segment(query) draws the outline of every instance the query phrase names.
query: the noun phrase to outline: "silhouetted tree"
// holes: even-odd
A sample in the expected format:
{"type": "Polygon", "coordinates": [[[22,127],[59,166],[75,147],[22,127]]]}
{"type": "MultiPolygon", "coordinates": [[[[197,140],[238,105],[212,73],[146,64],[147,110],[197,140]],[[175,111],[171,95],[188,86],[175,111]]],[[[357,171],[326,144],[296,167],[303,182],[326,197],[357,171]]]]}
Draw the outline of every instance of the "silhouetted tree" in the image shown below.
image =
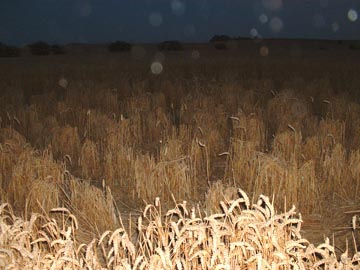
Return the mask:
{"type": "Polygon", "coordinates": [[[236,41],[245,40],[250,40],[254,38],[245,37],[239,36],[238,37],[234,37],[233,40],[238,40],[236,41]]]}
{"type": "Polygon", "coordinates": [[[51,46],[51,53],[55,55],[61,55],[66,53],[66,51],[64,47],[65,46],[61,46],[57,44],[55,44],[51,46]]]}
{"type": "Polygon", "coordinates": [[[183,50],[183,48],[182,44],[178,41],[174,40],[169,40],[171,41],[165,41],[158,44],[158,49],[162,51],[166,50],[169,51],[178,51],[183,50]]]}
{"type": "Polygon", "coordinates": [[[226,44],[224,43],[215,43],[214,46],[217,50],[226,50],[227,48],[226,44]]]}
{"type": "Polygon", "coordinates": [[[217,35],[213,36],[210,40],[210,42],[225,42],[231,40],[231,38],[229,36],[225,35],[217,35]]]}
{"type": "Polygon", "coordinates": [[[349,49],[354,50],[360,50],[360,41],[352,41],[349,45],[349,49]]]}
{"type": "Polygon", "coordinates": [[[11,46],[0,43],[0,57],[16,57],[20,56],[20,50],[19,48],[15,46],[11,46]]]}
{"type": "Polygon", "coordinates": [[[115,41],[108,46],[108,50],[111,52],[123,52],[130,51],[132,47],[133,46],[129,43],[122,41],[115,41]]]}
{"type": "Polygon", "coordinates": [[[40,41],[33,43],[28,45],[28,46],[30,49],[32,54],[35,55],[49,55],[51,52],[51,47],[48,43],[41,41],[40,41]]]}

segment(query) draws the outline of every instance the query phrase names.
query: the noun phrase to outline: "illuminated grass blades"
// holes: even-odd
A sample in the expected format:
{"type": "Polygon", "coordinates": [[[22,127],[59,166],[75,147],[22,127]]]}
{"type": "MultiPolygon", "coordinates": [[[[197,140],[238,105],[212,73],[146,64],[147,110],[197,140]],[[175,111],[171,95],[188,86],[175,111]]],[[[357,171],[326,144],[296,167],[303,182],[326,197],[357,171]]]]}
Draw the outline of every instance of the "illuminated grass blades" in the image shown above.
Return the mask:
{"type": "Polygon", "coordinates": [[[80,243],[77,239],[77,233],[80,228],[76,217],[65,208],[56,208],[51,210],[49,215],[32,214],[27,221],[17,217],[8,204],[1,204],[0,209],[0,223],[2,228],[0,232],[1,255],[0,268],[9,269],[90,269],[255,269],[358,269],[360,261],[360,253],[350,257],[347,252],[338,255],[328,239],[316,247],[301,236],[301,216],[297,214],[294,207],[286,212],[278,214],[268,197],[261,195],[256,203],[252,204],[244,191],[238,190],[237,199],[218,202],[222,211],[207,216],[199,209],[189,208],[186,202],[179,203],[172,209],[164,211],[158,198],[154,205],[150,204],[146,206],[137,222],[137,239],[132,241],[124,226],[103,232],[87,244],[80,243]]]}
{"type": "MultiPolygon", "coordinates": [[[[55,65],[50,58],[38,58],[29,66],[23,57],[0,62],[0,203],[9,202],[17,215],[29,221],[32,213],[48,214],[53,207],[65,207],[76,216],[78,227],[76,241],[88,244],[103,232],[109,230],[114,231],[123,225],[131,242],[135,243],[135,230],[140,211],[157,196],[164,210],[172,208],[175,201],[186,200],[188,208],[197,205],[208,215],[221,213],[223,208],[218,201],[228,202],[237,199],[237,187],[256,198],[263,194],[268,195],[280,211],[287,212],[289,205],[295,205],[304,216],[304,236],[316,245],[333,234],[338,254],[348,249],[351,256],[355,252],[359,236],[358,230],[350,229],[351,216],[343,212],[359,210],[360,178],[360,115],[359,94],[360,78],[357,73],[359,60],[339,45],[328,43],[329,49],[320,52],[312,47],[314,43],[303,42],[293,50],[282,50],[282,41],[268,41],[269,54],[266,58],[258,54],[263,43],[238,42],[245,49],[235,48],[229,43],[228,50],[221,52],[206,44],[192,45],[186,44],[182,52],[167,51],[157,52],[149,45],[140,45],[144,52],[142,57],[134,57],[135,51],[122,54],[83,54],[70,50],[68,54],[59,56],[55,65]],[[151,72],[150,64],[157,61],[163,65],[161,73],[156,75],[151,72]],[[198,51],[200,56],[195,60],[192,56],[192,51],[198,51]]],[[[149,242],[144,255],[157,252],[152,263],[173,252],[153,246],[151,250],[149,242]]],[[[195,256],[200,264],[210,254],[200,253],[195,256]]],[[[178,268],[185,267],[181,258],[175,263],[178,268]]],[[[251,259],[259,262],[265,257],[256,256],[251,259]]],[[[139,268],[145,262],[138,259],[139,268]]],[[[98,255],[100,247],[93,250],[98,255]]]]}

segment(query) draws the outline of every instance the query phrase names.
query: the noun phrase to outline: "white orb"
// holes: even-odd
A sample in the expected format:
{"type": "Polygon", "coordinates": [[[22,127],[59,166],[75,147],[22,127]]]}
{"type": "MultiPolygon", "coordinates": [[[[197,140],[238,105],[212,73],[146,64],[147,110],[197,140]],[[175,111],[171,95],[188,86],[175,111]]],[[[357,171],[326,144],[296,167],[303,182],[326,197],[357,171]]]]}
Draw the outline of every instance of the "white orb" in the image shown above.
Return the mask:
{"type": "Polygon", "coordinates": [[[162,73],[163,69],[163,65],[159,62],[153,62],[151,65],[151,72],[156,75],[158,75],[162,73]]]}
{"type": "Polygon", "coordinates": [[[355,22],[358,18],[358,14],[356,10],[352,9],[350,9],[347,14],[347,16],[350,21],[355,22]]]}
{"type": "Polygon", "coordinates": [[[259,17],[259,21],[264,24],[268,22],[268,16],[265,14],[261,14],[259,17]]]}
{"type": "Polygon", "coordinates": [[[67,79],[63,78],[61,78],[58,82],[59,86],[61,86],[63,88],[67,88],[68,84],[68,83],[67,79]]]}

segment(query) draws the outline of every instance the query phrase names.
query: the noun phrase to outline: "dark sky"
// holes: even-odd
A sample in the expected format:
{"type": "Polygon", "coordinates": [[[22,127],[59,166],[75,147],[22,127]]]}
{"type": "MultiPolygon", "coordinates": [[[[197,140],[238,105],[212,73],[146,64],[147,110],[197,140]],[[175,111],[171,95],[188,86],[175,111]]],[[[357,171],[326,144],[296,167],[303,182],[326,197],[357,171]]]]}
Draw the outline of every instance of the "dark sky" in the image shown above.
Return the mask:
{"type": "Polygon", "coordinates": [[[360,0],[354,0],[0,0],[0,42],[17,45],[21,45],[40,40],[55,43],[79,42],[98,43],[119,40],[134,42],[155,42],[172,39],[197,42],[206,41],[215,34],[227,34],[233,36],[244,36],[257,35],[262,37],[340,39],[360,39],[360,0]]]}

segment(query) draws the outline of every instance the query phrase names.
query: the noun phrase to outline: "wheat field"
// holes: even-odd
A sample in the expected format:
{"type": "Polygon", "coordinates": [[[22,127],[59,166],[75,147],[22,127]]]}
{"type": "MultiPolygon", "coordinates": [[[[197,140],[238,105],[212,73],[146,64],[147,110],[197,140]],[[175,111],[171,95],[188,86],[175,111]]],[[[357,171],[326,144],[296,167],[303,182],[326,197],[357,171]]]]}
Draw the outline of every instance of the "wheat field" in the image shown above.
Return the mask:
{"type": "Polygon", "coordinates": [[[9,269],[296,269],[358,269],[360,264],[359,244],[360,184],[360,92],[360,54],[334,42],[322,42],[320,51],[318,42],[268,41],[269,56],[260,56],[261,46],[250,41],[241,41],[237,46],[225,51],[218,51],[207,44],[188,44],[184,51],[159,53],[153,45],[142,45],[144,53],[141,57],[133,52],[110,54],[101,46],[81,51],[68,49],[67,55],[37,57],[33,56],[0,60],[0,268],[9,269]],[[151,67],[154,62],[162,64],[162,74],[153,74],[151,67]]]}

